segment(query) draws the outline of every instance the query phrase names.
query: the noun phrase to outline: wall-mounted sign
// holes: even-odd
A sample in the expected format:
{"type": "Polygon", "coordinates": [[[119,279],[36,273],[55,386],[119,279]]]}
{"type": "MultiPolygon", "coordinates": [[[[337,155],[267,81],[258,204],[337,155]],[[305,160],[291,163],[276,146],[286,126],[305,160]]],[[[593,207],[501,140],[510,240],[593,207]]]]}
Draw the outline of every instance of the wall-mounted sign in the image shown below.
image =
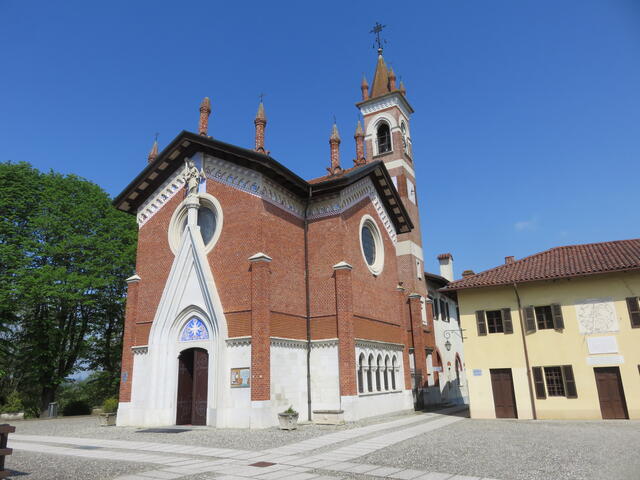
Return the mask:
{"type": "Polygon", "coordinates": [[[481,376],[482,374],[482,370],[480,369],[473,369],[473,376],[481,376]]]}
{"type": "Polygon", "coordinates": [[[250,370],[249,366],[244,368],[231,368],[230,375],[230,384],[231,388],[246,388],[250,387],[250,370]]]}
{"type": "Polygon", "coordinates": [[[436,367],[433,367],[433,371],[436,372],[442,372],[442,367],[438,366],[434,366],[436,367]]]}

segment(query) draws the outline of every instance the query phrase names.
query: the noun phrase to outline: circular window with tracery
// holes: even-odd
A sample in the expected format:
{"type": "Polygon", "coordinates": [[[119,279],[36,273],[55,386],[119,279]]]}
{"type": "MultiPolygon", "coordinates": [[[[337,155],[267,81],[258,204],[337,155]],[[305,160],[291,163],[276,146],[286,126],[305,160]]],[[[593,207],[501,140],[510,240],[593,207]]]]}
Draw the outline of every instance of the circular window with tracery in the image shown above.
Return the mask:
{"type": "Polygon", "coordinates": [[[376,275],[380,274],[383,268],[384,262],[384,248],[379,228],[371,216],[365,215],[362,219],[360,225],[360,244],[362,253],[366,264],[370,271],[376,275]]]}
{"type": "MultiPolygon", "coordinates": [[[[216,198],[206,193],[202,193],[197,196],[200,204],[197,213],[197,224],[200,229],[200,233],[207,253],[211,250],[219,237],[222,225],[222,211],[219,203],[216,198]]],[[[180,246],[183,234],[186,228],[188,220],[188,210],[184,201],[176,210],[173,215],[170,225],[169,232],[169,240],[171,249],[175,254],[180,246]]]]}

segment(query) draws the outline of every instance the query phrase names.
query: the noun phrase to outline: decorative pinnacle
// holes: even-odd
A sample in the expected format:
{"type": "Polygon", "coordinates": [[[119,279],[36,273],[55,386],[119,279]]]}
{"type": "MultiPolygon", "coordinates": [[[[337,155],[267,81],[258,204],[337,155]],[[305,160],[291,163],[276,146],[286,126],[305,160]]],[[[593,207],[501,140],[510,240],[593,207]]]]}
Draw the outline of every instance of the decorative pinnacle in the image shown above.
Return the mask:
{"type": "Polygon", "coordinates": [[[368,83],[365,75],[364,74],[362,80],[361,84],[361,88],[368,88],[368,83]]]}
{"type": "Polygon", "coordinates": [[[356,129],[354,137],[363,137],[364,135],[364,133],[360,120],[358,120],[356,129]]]}
{"type": "Polygon", "coordinates": [[[406,89],[402,80],[400,82],[399,88],[400,92],[404,95],[406,95],[406,89]]]}
{"type": "Polygon", "coordinates": [[[154,142],[151,150],[148,156],[148,162],[151,163],[157,158],[158,154],[158,145],[157,140],[158,134],[156,134],[154,142]]]}
{"type": "Polygon", "coordinates": [[[209,97],[205,97],[202,101],[200,105],[200,112],[202,113],[206,113],[207,115],[211,113],[211,108],[210,101],[209,97]]]}
{"type": "Polygon", "coordinates": [[[256,116],[255,121],[264,121],[266,124],[267,119],[265,113],[264,106],[262,101],[260,101],[258,109],[256,116]]]}
{"type": "Polygon", "coordinates": [[[337,125],[334,120],[334,123],[332,129],[332,133],[330,137],[330,142],[334,142],[339,143],[341,142],[341,139],[339,135],[337,125]]]}
{"type": "Polygon", "coordinates": [[[395,81],[396,77],[396,76],[394,72],[392,67],[390,67],[390,69],[388,73],[388,77],[391,79],[392,77],[395,81]]]}

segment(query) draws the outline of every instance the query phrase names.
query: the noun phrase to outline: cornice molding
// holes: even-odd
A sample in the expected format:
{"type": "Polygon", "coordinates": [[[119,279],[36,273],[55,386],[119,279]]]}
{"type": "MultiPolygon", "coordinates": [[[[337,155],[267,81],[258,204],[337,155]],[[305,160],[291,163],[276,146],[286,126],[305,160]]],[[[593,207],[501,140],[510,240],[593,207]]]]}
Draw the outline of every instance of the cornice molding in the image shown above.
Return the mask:
{"type": "Polygon", "coordinates": [[[368,348],[385,350],[400,351],[404,350],[405,346],[402,344],[372,340],[362,339],[355,339],[355,343],[356,347],[363,348],[368,348]]]}

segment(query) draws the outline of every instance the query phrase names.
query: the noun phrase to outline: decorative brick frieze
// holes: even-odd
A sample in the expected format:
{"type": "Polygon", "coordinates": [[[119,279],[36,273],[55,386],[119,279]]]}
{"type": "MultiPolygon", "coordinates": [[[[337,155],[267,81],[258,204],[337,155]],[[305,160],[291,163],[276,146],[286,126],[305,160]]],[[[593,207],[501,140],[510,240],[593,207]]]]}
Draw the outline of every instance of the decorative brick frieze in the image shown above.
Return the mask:
{"type": "Polygon", "coordinates": [[[404,344],[398,343],[384,342],[372,340],[362,339],[355,339],[355,346],[363,349],[368,348],[373,349],[393,351],[400,351],[404,350],[405,346],[404,344]]]}
{"type": "Polygon", "coordinates": [[[184,182],[181,170],[177,170],[159,187],[154,192],[139,208],[137,214],[137,220],[139,228],[143,226],[147,222],[172,198],[179,192],[181,192],[184,186],[184,182]]]}

